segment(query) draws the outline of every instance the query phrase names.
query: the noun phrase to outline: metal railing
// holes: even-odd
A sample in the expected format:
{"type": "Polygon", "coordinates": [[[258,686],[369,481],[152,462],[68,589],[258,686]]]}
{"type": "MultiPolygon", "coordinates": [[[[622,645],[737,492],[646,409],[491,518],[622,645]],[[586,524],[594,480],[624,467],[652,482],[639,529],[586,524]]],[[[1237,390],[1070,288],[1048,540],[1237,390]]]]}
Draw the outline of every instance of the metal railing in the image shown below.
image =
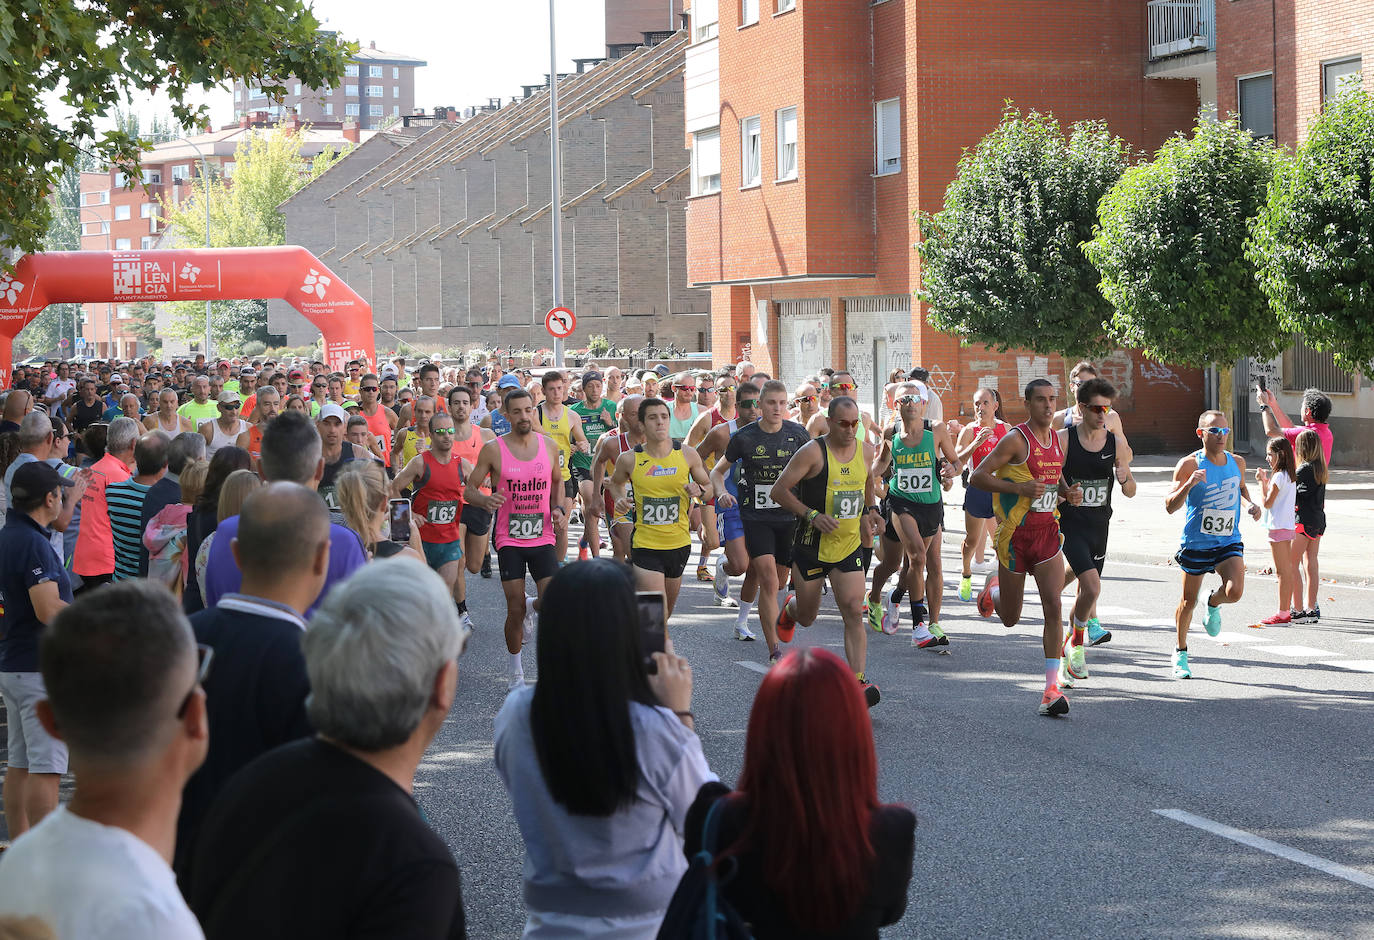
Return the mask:
{"type": "Polygon", "coordinates": [[[1329,394],[1354,394],[1357,386],[1356,375],[1341,369],[1336,365],[1331,353],[1309,347],[1302,335],[1295,335],[1293,345],[1283,353],[1283,391],[1300,391],[1310,388],[1317,388],[1329,394]]]}
{"type": "Polygon", "coordinates": [[[1149,54],[1150,61],[1196,52],[1214,50],[1216,45],[1215,0],[1149,0],[1147,5],[1149,54]]]}

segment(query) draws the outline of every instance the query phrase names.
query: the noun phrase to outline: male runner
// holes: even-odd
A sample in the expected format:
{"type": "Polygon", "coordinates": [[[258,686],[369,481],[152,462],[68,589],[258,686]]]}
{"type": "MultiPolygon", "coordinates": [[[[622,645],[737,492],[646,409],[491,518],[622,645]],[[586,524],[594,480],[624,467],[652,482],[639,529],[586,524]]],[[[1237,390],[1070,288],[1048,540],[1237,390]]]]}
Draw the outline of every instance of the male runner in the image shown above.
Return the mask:
{"type": "MultiPolygon", "coordinates": [[[[837,397],[849,397],[854,401],[858,391],[858,386],[851,373],[845,370],[833,371],[828,384],[824,383],[827,393],[819,395],[819,407],[805,426],[809,434],[815,438],[829,433],[828,416],[829,401],[837,397]]],[[[861,441],[869,441],[876,438],[881,429],[869,414],[860,411],[860,423],[857,439],[861,441]]]]}
{"type": "Polygon", "coordinates": [[[559,565],[555,551],[556,530],[566,530],[567,512],[561,500],[554,497],[563,485],[558,446],[550,437],[537,431],[534,398],[521,388],[506,393],[502,406],[513,427],[510,432],[483,446],[468,481],[467,500],[494,514],[493,539],[497,549],[498,566],[507,606],[504,633],[511,660],[508,677],[510,689],[524,685],[521,652],[526,632],[532,632],[540,598],[559,565]],[[525,595],[525,577],[527,570],[536,583],[537,596],[525,595]],[[490,479],[490,495],[477,490],[490,479]]]}
{"type": "Polygon", "coordinates": [[[431,445],[429,422],[436,412],[435,402],[426,396],[420,396],[414,403],[412,410],[415,423],[411,426],[398,428],[395,433],[392,448],[392,457],[393,465],[403,467],[417,455],[428,449],[431,445]]]}
{"type": "MultiPolygon", "coordinates": [[[[914,619],[912,645],[922,649],[948,645],[948,638],[940,626],[943,586],[941,551],[944,515],[942,480],[958,473],[961,467],[945,424],[924,419],[929,393],[924,383],[912,382],[899,387],[895,403],[899,409],[901,428],[883,436],[882,446],[872,466],[873,477],[881,477],[890,466],[894,469],[886,497],[891,518],[887,525],[900,542],[907,561],[907,590],[913,599],[924,594],[930,624],[914,619]],[[940,463],[941,454],[946,462],[942,473],[940,463]]],[[[882,602],[869,595],[870,611],[882,602]]]]}
{"type": "Polygon", "coordinates": [[[379,402],[380,380],[375,374],[369,373],[362,377],[359,387],[359,413],[366,421],[369,430],[377,443],[376,452],[382,456],[384,465],[389,468],[392,466],[392,447],[393,433],[399,422],[396,413],[379,402]]]}
{"type": "Polygon", "coordinates": [[[858,405],[848,396],[835,396],[828,407],[829,433],[800,447],[771,489],[771,500],[801,520],[796,529],[792,573],[796,590],[782,605],[775,628],[779,639],[789,643],[797,625],[810,626],[819,614],[823,580],[828,576],[843,622],[845,657],[862,687],[869,708],[880,701],[879,687],[866,679],[866,644],[862,608],[865,579],[860,547],[872,543],[873,527],[883,523],[875,502],[873,478],[868,469],[875,456],[872,444],[855,439],[861,419],[858,405]]]}
{"type": "MultiPolygon", "coordinates": [[[[995,539],[999,563],[999,573],[990,576],[978,598],[978,611],[986,617],[996,611],[1006,627],[1015,626],[1021,615],[1026,574],[1033,574],[1041,598],[1043,619],[1042,643],[1045,659],[1045,690],[1037,712],[1043,716],[1067,715],[1070,705],[1058,686],[1059,660],[1062,643],[1062,594],[1064,570],[1058,521],[1063,454],[1052,424],[1058,392],[1047,379],[1033,379],[1025,388],[1027,420],[1008,433],[972,473],[970,483],[994,494],[994,507],[999,523],[995,539]]],[[[1082,500],[1082,490],[1075,484],[1067,485],[1067,500],[1077,506],[1082,500]]]]}
{"type": "Polygon", "coordinates": [[[192,420],[178,412],[178,400],[176,392],[170,387],[162,389],[156,397],[156,411],[143,419],[144,426],[148,431],[161,430],[173,437],[182,432],[190,432],[195,430],[192,420]]]}
{"type": "Polygon", "coordinates": [[[800,384],[793,393],[792,406],[792,419],[806,427],[819,412],[819,397],[815,386],[808,381],[800,384]]]}
{"type": "Polygon", "coordinates": [[[329,402],[322,407],[315,421],[317,430],[321,437],[323,470],[316,490],[332,513],[342,519],[341,506],[337,497],[336,480],[338,472],[349,462],[362,456],[345,437],[345,430],[348,419],[347,413],[336,404],[329,402]]]}
{"type": "MultiPolygon", "coordinates": [[[[714,383],[715,404],[707,410],[702,410],[688,432],[685,444],[698,450],[710,431],[717,427],[727,424],[736,418],[735,380],[729,376],[718,376],[714,383]]],[[[708,571],[707,564],[712,552],[721,547],[714,504],[708,501],[702,504],[699,510],[701,547],[698,563],[697,577],[699,581],[714,580],[708,571]]],[[[700,453],[708,468],[713,466],[720,453],[700,453]]],[[[728,598],[728,584],[716,587],[717,598],[728,598]]],[[[716,562],[716,572],[721,570],[723,556],[716,562]]],[[[721,439],[722,450],[726,439],[721,439]]]]}
{"type": "Polygon", "coordinates": [[[431,447],[408,462],[391,482],[392,495],[398,497],[414,482],[415,487],[412,503],[413,515],[418,521],[424,555],[427,563],[443,579],[458,608],[460,617],[466,627],[472,628],[471,619],[466,610],[462,567],[463,549],[459,518],[464,506],[465,479],[472,466],[454,451],[454,419],[446,413],[431,418],[430,429],[432,440],[431,447]]]}
{"type": "MultiPolygon", "coordinates": [[[[757,593],[757,579],[749,563],[739,505],[727,509],[722,507],[716,512],[718,541],[724,544],[724,550],[717,560],[713,585],[718,605],[726,607],[737,606],[736,640],[752,641],[757,638],[747,625],[757,593]],[[737,605],[729,596],[729,577],[744,574],[740,594],[740,601],[737,605]]],[[[758,416],[759,388],[751,382],[739,386],[734,417],[710,430],[696,447],[706,466],[714,466],[727,447],[729,439],[742,427],[752,423],[758,416]]],[[[724,491],[738,502],[738,467],[737,463],[724,478],[724,491]]]]}
{"type": "MultiPolygon", "coordinates": [[[[583,509],[584,530],[579,545],[579,559],[599,556],[601,539],[599,522],[604,503],[598,488],[593,484],[591,471],[593,460],[591,453],[573,452],[571,463],[571,475],[576,482],[583,509]]],[[[602,398],[603,379],[600,372],[588,371],[582,375],[582,397],[570,407],[579,417],[584,435],[591,449],[595,449],[602,436],[616,427],[615,403],[602,398]]]]}
{"type": "MultiPolygon", "coordinates": [[[[549,370],[542,375],[540,382],[545,401],[536,407],[537,426],[536,430],[550,437],[558,447],[557,458],[562,480],[562,489],[553,495],[556,503],[562,507],[565,522],[570,517],[573,502],[578,493],[577,485],[572,476],[570,459],[573,452],[589,453],[590,451],[578,414],[564,405],[567,383],[565,374],[558,370],[549,370]]],[[[555,554],[560,566],[566,558],[567,530],[566,524],[558,530],[555,545],[555,554]]],[[[513,416],[508,416],[514,422],[513,416]]]]}
{"type": "Polygon", "coordinates": [[[802,426],[786,419],[788,396],[786,386],[778,380],[769,380],[762,386],[760,417],[753,423],[741,428],[729,439],[723,455],[713,469],[711,476],[713,491],[719,493],[718,506],[725,510],[739,504],[747,553],[758,584],[758,610],[760,622],[769,650],[770,663],[781,658],[777,629],[779,588],[787,579],[792,560],[795,516],[777,503],[772,495],[774,485],[791,459],[810,438],[802,426]],[[728,492],[723,479],[739,462],[738,500],[728,492]]]}
{"type": "Polygon", "coordinates": [[[193,425],[197,428],[204,423],[215,419],[218,415],[217,403],[210,399],[210,380],[204,376],[196,376],[191,380],[190,389],[193,398],[178,407],[178,413],[190,419],[193,425]]]}
{"type": "Polygon", "coordinates": [[[1101,592],[1101,576],[1107,546],[1113,484],[1120,482],[1122,495],[1133,498],[1137,485],[1130,471],[1129,455],[1118,450],[1116,436],[1105,428],[1117,390],[1101,378],[1089,378],[1079,384],[1075,393],[1082,417],[1071,427],[1057,432],[1064,457],[1063,479],[1079,484],[1084,496],[1081,505],[1062,504],[1060,508],[1060,526],[1063,537],[1063,551],[1066,562],[1065,584],[1078,580],[1077,597],[1071,613],[1071,635],[1066,641],[1059,674],[1061,687],[1072,688],[1076,680],[1088,678],[1084,646],[1111,640],[1111,632],[1104,629],[1096,617],[1096,604],[1101,592]]]}
{"type": "Polygon", "coordinates": [[[690,558],[691,536],[688,521],[690,501],[710,498],[710,479],[696,450],[669,439],[670,406],[659,399],[645,399],[639,403],[637,416],[644,429],[645,442],[618,456],[609,489],[616,512],[622,515],[634,509],[636,519],[630,556],[638,590],[665,592],[667,617],[671,617],[680,588],[682,574],[690,558]],[[632,497],[625,492],[627,482],[633,486],[632,497]]]}
{"type": "MultiPolygon", "coordinates": [[[[1125,458],[1128,463],[1134,458],[1126,438],[1119,413],[1112,411],[1107,414],[1106,430],[1115,436],[1117,449],[1125,458]]],[[[1053,427],[1056,431],[1072,427],[1084,419],[1084,409],[1079,401],[1073,400],[1068,407],[1056,413],[1054,418],[1053,427]]],[[[1070,372],[1070,394],[1076,394],[1077,388],[1087,380],[1101,378],[1096,368],[1091,362],[1084,360],[1077,363],[1070,372]]]]}
{"type": "Polygon", "coordinates": [[[1177,645],[1172,657],[1174,678],[1192,678],[1187,653],[1187,632],[1205,574],[1215,571],[1223,579],[1220,587],[1208,596],[1204,626],[1209,636],[1218,636],[1221,625],[1219,605],[1239,602],[1243,593],[1245,571],[1239,521],[1241,501],[1248,503],[1251,517],[1257,521],[1262,515],[1261,507],[1250,498],[1245,481],[1245,459],[1225,451],[1230,429],[1225,413],[1207,410],[1201,414],[1196,432],[1204,447],[1181,459],[1174,469],[1173,484],[1164,504],[1170,514],[1187,505],[1181,547],[1174,557],[1184,572],[1182,597],[1175,613],[1177,645]]]}
{"type": "MultiPolygon", "coordinates": [[[[496,438],[495,433],[472,423],[470,402],[473,396],[470,386],[459,385],[451,389],[448,396],[449,411],[454,425],[454,453],[475,467],[481,448],[496,438]]],[[[490,512],[470,503],[465,503],[460,518],[459,532],[464,548],[467,571],[473,574],[484,572],[483,577],[490,578],[491,566],[488,544],[492,517],[490,512]]],[[[456,593],[460,614],[471,625],[467,613],[465,583],[456,593]]],[[[482,487],[480,492],[489,493],[489,488],[482,487]]],[[[416,412],[421,412],[417,401],[416,412]]],[[[460,582],[466,581],[460,576],[460,582]]]]}
{"type": "Polygon", "coordinates": [[[625,515],[616,513],[608,488],[609,476],[605,473],[609,467],[613,471],[615,463],[621,454],[645,442],[643,428],[638,419],[638,404],[644,400],[643,395],[631,394],[622,398],[617,407],[618,429],[603,435],[593,456],[592,475],[593,486],[603,496],[604,512],[610,536],[613,557],[629,563],[634,522],[633,508],[625,515]]]}
{"type": "Polygon", "coordinates": [[[262,434],[279,412],[280,398],[276,390],[270,385],[266,385],[257,392],[257,423],[251,425],[239,434],[236,442],[237,446],[248,451],[254,472],[258,471],[261,451],[262,434]]]}

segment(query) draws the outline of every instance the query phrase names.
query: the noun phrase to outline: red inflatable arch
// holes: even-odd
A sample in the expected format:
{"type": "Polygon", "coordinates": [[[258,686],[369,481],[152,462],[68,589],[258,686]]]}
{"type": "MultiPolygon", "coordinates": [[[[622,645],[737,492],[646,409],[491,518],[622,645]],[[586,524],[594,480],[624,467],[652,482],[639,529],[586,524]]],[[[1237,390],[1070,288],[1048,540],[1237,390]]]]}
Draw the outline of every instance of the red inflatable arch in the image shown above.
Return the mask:
{"type": "Polygon", "coordinates": [[[13,274],[0,274],[0,385],[8,385],[13,338],[49,304],[136,301],[198,301],[224,299],[280,298],[298,309],[323,334],[326,359],[332,369],[342,369],[348,360],[365,356],[375,363],[371,306],[308,251],[298,246],[243,248],[127,251],[77,251],[28,254],[20,259],[13,274]]]}

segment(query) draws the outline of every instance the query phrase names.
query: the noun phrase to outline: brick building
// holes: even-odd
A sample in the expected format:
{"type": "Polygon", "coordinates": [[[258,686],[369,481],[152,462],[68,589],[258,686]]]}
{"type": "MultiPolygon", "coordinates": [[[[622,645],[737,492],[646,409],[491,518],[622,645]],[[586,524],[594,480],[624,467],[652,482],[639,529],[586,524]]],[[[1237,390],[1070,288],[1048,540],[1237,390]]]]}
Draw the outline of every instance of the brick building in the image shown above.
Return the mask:
{"type": "MultiPolygon", "coordinates": [[[[531,85],[522,101],[479,113],[465,123],[437,125],[400,149],[377,143],[359,149],[283,204],[289,241],[309,248],[373,305],[378,349],[396,348],[401,342],[429,347],[473,344],[542,347],[551,342],[542,324],[552,297],[548,90],[531,85]]],[[[570,349],[586,345],[591,334],[604,334],[618,345],[677,344],[689,350],[707,349],[709,293],[686,284],[685,203],[688,191],[687,154],[682,150],[684,33],[560,79],[564,303],[577,313],[579,327],[566,343],[570,349]]],[[[269,304],[269,328],[295,344],[309,342],[318,332],[286,304],[269,304]]]]}
{"type": "MultiPolygon", "coordinates": [[[[938,211],[960,155],[996,126],[1006,99],[1023,109],[1049,110],[1065,123],[1098,117],[1137,148],[1154,150],[1173,132],[1192,126],[1200,107],[1199,82],[1147,79],[1146,3],[1141,0],[1059,0],[1053,3],[1000,0],[972,4],[943,0],[693,0],[686,76],[688,145],[692,154],[692,193],[687,212],[689,280],[712,291],[712,355],[721,363],[744,355],[790,383],[822,366],[844,364],[856,375],[864,408],[873,408],[889,370],[916,362],[930,369],[948,415],[969,412],[978,385],[995,385],[1015,415],[1025,380],[1044,375],[1063,383],[1065,365],[1059,358],[965,347],[928,326],[912,295],[920,280],[915,210],[938,211]]],[[[1119,385],[1133,443],[1142,450],[1185,447],[1204,393],[1201,373],[1148,362],[1134,352],[1118,351],[1102,363],[1104,375],[1119,385]]]]}

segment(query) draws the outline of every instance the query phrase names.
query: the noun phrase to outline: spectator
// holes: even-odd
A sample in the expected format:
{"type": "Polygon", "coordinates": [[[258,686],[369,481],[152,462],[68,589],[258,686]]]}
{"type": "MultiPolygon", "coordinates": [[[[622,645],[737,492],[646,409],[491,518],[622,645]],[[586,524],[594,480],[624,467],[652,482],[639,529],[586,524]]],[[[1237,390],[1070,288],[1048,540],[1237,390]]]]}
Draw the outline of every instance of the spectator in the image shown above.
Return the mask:
{"type": "MultiPolygon", "coordinates": [[[[167,468],[165,474],[149,491],[145,498],[140,521],[140,531],[146,533],[148,523],[165,507],[182,503],[180,476],[187,465],[205,457],[205,440],[197,431],[181,432],[172,439],[167,450],[167,468]]],[[[147,560],[145,556],[140,567],[140,576],[147,576],[147,560]]]]}
{"type": "Polygon", "coordinates": [[[1272,389],[1257,391],[1263,424],[1267,438],[1284,437],[1293,445],[1303,429],[1315,432],[1321,442],[1326,463],[1330,465],[1334,440],[1328,422],[1333,405],[1329,397],[1316,388],[1309,388],[1303,394],[1301,412],[1302,426],[1295,426],[1281,409],[1277,397],[1272,389]]]}
{"type": "Polygon", "coordinates": [[[467,639],[444,583],[419,560],[398,557],[367,566],[329,594],[302,638],[310,690],[306,714],[319,736],[282,746],[250,763],[227,784],[203,823],[183,885],[210,938],[403,937],[416,939],[465,937],[459,871],[445,843],[427,826],[412,796],[416,768],[452,706],[458,678],[457,660],[467,639]]]}
{"type": "Polygon", "coordinates": [[[30,393],[16,387],[5,396],[3,408],[0,412],[0,434],[12,431],[16,432],[20,430],[20,423],[25,415],[33,410],[33,399],[30,393]]]}
{"type": "Polygon", "coordinates": [[[515,816],[525,844],[524,897],[528,914],[524,937],[654,936],[687,863],[682,853],[683,823],[690,803],[704,783],[714,779],[693,729],[691,669],[682,657],[655,652],[656,674],[646,674],[633,581],[628,568],[611,560],[593,560],[559,570],[545,590],[537,650],[540,680],[534,687],[522,685],[508,695],[495,723],[495,764],[513,802],[515,816]]]}
{"type": "MultiPolygon", "coordinates": [[[[219,522],[218,509],[222,487],[232,472],[249,467],[251,462],[247,451],[229,444],[217,451],[209,461],[204,482],[188,517],[185,550],[189,559],[193,560],[197,558],[203,542],[217,529],[219,522]]],[[[183,599],[183,608],[189,615],[204,607],[201,581],[192,567],[188,573],[183,599]]]]}
{"type": "MultiPolygon", "coordinates": [[[[323,472],[320,437],[314,426],[304,414],[289,412],[276,417],[264,432],[261,443],[260,473],[267,482],[283,481],[299,483],[315,490],[323,472]]],[[[238,521],[236,517],[223,520],[218,529],[228,533],[211,547],[204,583],[204,603],[214,605],[223,594],[239,591],[240,573],[231,556],[230,541],[236,536],[238,521]]],[[[367,561],[356,536],[344,526],[333,524],[331,530],[330,570],[325,585],[325,590],[343,580],[367,561]]]]}
{"type": "Polygon", "coordinates": [[[408,551],[416,558],[424,559],[421,534],[412,514],[410,531],[407,541],[398,543],[390,539],[390,492],[385,472],[375,461],[352,461],[337,478],[337,494],[346,526],[356,534],[368,558],[387,558],[408,551]]]}
{"type": "Polygon", "coordinates": [[[108,429],[105,455],[91,467],[91,480],[81,501],[82,522],[74,555],[73,570],[83,581],[80,591],[87,591],[112,581],[115,570],[115,554],[106,493],[108,485],[122,482],[130,477],[141,426],[134,418],[121,417],[112,422],[108,429]]]}
{"type": "Polygon", "coordinates": [[[144,434],[136,444],[134,456],[136,473],[132,478],[107,486],[106,501],[114,547],[115,563],[114,580],[119,581],[146,575],[147,565],[147,550],[143,543],[142,511],[148,492],[163,476],[167,468],[170,437],[164,432],[156,430],[144,434]]]}
{"type": "Polygon", "coordinates": [[[187,783],[177,824],[176,870],[184,873],[200,825],[218,793],[233,774],[266,751],[312,733],[304,709],[309,688],[301,645],[305,611],[320,590],[328,568],[329,516],[322,502],[307,488],[291,483],[276,483],[253,491],[243,503],[238,534],[231,549],[243,575],[241,592],[225,595],[215,607],[198,612],[190,619],[197,641],[215,649],[215,673],[206,685],[210,746],[206,761],[187,783]]]}
{"type": "Polygon", "coordinates": [[[845,662],[825,649],[813,648],[788,654],[764,676],[753,705],[738,788],[733,793],[717,781],[704,785],[687,815],[685,854],[689,858],[701,849],[703,826],[710,808],[720,800],[715,852],[735,858],[735,872],[721,890],[759,939],[800,937],[877,938],[880,927],[896,923],[905,911],[914,851],[915,816],[905,807],[877,802],[877,764],[866,702],[845,662]]]}
{"type": "Polygon", "coordinates": [[[40,724],[34,708],[46,695],[39,669],[39,638],[44,628],[72,599],[70,581],[57,553],[53,550],[51,524],[63,511],[62,491],[74,484],[45,463],[34,460],[17,469],[12,481],[12,495],[5,528],[0,531],[0,598],[4,598],[0,621],[0,694],[3,698],[8,725],[7,768],[3,789],[5,819],[10,837],[15,839],[57,806],[59,778],[67,769],[67,749],[40,724]]]}
{"type": "MultiPolygon", "coordinates": [[[[62,423],[59,419],[51,419],[44,413],[36,411],[24,416],[16,440],[21,450],[6,466],[3,477],[6,507],[13,505],[11,482],[16,471],[25,464],[41,461],[51,466],[64,477],[75,482],[79,472],[55,455],[55,451],[65,449],[68,442],[65,427],[60,438],[56,435],[56,426],[62,423]]],[[[51,525],[54,549],[64,564],[68,556],[65,546],[65,533],[71,526],[73,514],[85,490],[90,474],[84,474],[80,484],[63,490],[63,512],[51,525]]]]}
{"type": "Polygon", "coordinates": [[[114,585],[65,609],[42,635],[40,658],[48,699],[37,706],[43,725],[69,745],[78,785],[69,805],[55,810],[0,857],[0,915],[39,916],[62,938],[201,938],[201,930],[179,893],[170,867],[180,789],[205,756],[207,731],[204,694],[200,686],[210,661],[208,649],[198,653],[191,630],[169,593],[148,581],[134,580],[114,585]]]}
{"type": "Polygon", "coordinates": [[[102,420],[107,406],[98,395],[95,380],[83,377],[78,386],[79,396],[70,408],[70,419],[72,428],[79,433],[83,432],[91,425],[102,420]]]}

